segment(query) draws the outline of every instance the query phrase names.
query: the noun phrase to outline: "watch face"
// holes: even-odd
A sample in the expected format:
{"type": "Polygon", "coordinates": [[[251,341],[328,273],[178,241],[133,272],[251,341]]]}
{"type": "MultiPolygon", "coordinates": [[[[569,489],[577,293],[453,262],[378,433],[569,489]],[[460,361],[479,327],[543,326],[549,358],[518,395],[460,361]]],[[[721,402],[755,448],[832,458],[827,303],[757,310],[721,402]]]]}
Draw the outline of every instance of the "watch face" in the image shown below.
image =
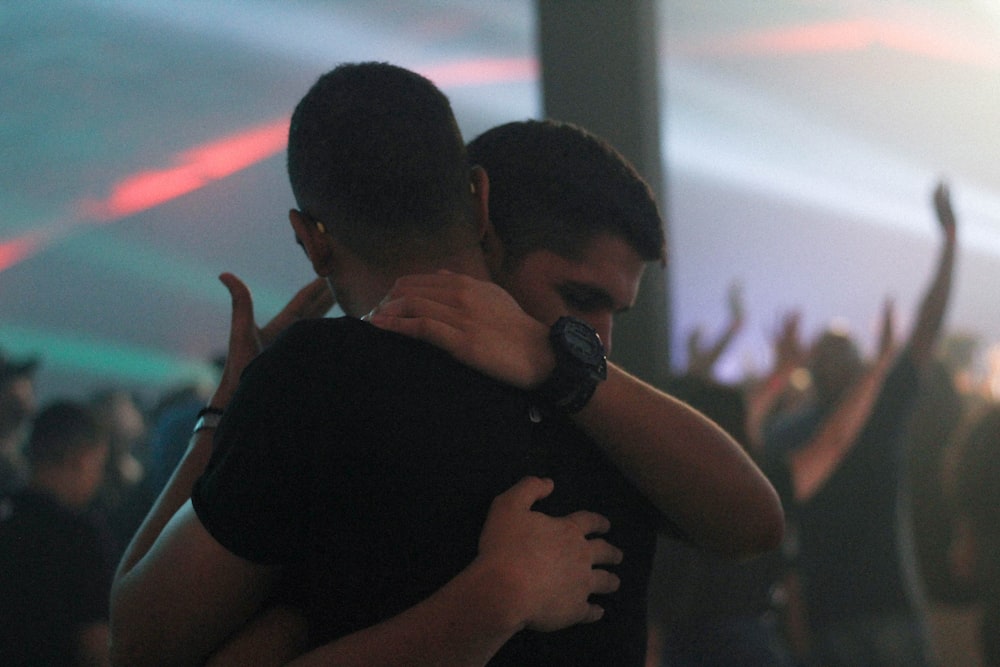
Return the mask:
{"type": "Polygon", "coordinates": [[[581,322],[573,322],[565,329],[565,340],[569,349],[576,357],[593,363],[603,358],[605,353],[599,337],[593,329],[581,322]]]}

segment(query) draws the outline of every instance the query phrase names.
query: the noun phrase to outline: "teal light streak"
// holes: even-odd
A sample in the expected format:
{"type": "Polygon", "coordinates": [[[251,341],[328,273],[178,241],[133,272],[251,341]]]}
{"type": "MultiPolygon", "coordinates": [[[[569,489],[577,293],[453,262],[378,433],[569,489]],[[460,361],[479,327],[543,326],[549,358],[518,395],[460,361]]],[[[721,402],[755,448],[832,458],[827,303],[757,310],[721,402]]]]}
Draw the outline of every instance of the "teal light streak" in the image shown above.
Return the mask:
{"type": "MultiPolygon", "coordinates": [[[[140,280],[154,285],[156,289],[168,292],[180,292],[219,306],[228,314],[229,298],[228,292],[218,279],[218,275],[229,267],[210,267],[205,264],[177,259],[164,254],[161,250],[153,250],[146,246],[121,240],[102,230],[95,230],[78,236],[50,248],[49,253],[64,253],[68,258],[104,269],[118,280],[140,280]]],[[[293,294],[282,295],[255,284],[251,284],[256,311],[263,314],[278,312],[293,294]]]]}
{"type": "Polygon", "coordinates": [[[97,341],[82,340],[44,330],[8,325],[0,326],[0,345],[5,353],[15,358],[38,356],[46,369],[88,373],[95,376],[137,383],[155,385],[188,382],[214,382],[215,372],[211,365],[203,361],[180,358],[149,349],[97,341]]]}

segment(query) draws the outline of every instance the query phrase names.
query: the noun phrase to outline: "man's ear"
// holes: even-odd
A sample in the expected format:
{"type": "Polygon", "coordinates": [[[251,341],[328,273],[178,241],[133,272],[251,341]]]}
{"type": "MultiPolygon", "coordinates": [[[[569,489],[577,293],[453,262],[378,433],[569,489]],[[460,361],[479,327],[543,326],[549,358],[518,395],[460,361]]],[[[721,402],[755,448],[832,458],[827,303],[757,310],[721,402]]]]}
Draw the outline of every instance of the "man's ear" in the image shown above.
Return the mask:
{"type": "Polygon", "coordinates": [[[334,253],[335,240],[325,228],[321,222],[316,222],[301,212],[292,208],[289,212],[289,220],[294,231],[296,239],[305,252],[318,276],[325,277],[332,272],[334,264],[334,253]]]}
{"type": "Polygon", "coordinates": [[[500,271],[505,255],[503,243],[497,235],[489,214],[489,180],[487,172],[481,166],[474,166],[471,171],[471,194],[474,199],[475,214],[480,242],[488,268],[492,276],[496,277],[500,271]]]}

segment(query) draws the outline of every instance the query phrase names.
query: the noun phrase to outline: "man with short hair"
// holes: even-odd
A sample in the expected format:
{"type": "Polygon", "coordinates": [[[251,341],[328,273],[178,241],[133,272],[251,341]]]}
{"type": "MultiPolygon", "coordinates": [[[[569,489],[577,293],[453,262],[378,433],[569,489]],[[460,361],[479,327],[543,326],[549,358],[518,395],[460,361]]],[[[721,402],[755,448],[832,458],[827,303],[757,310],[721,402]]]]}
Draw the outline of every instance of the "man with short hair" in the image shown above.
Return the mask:
{"type": "Polygon", "coordinates": [[[56,402],[43,409],[34,421],[25,452],[30,471],[28,488],[0,499],[0,613],[0,663],[11,666],[46,665],[108,665],[108,597],[113,569],[111,546],[104,528],[86,511],[103,481],[109,443],[94,417],[84,406],[71,402],[56,402]]]}
{"type": "MultiPolygon", "coordinates": [[[[302,659],[323,664],[491,664],[641,664],[645,629],[645,584],[656,526],[668,523],[663,510],[686,509],[686,490],[662,475],[685,457],[662,456],[646,437],[611,453],[572,427],[566,417],[623,390],[641,395],[636,411],[666,398],[612,368],[605,383],[603,351],[595,331],[580,320],[562,321],[538,359],[520,359],[521,368],[548,366],[536,390],[524,391],[496,382],[424,344],[381,331],[353,318],[369,312],[408,275],[445,270],[479,286],[490,276],[481,245],[486,242],[488,180],[482,169],[469,171],[447,100],[423,78],[385,64],[343,66],[322,78],[295,110],[289,139],[289,172],[299,207],[290,220],[317,273],[327,278],[349,318],[299,323],[250,365],[218,428],[212,462],[193,495],[150,548],[120,570],[113,615],[122,618],[116,644],[120,661],[200,662],[268,599],[279,576],[283,597],[304,608],[316,651],[302,659]],[[539,526],[561,526],[560,549],[539,549],[539,526]],[[607,520],[592,511],[607,515],[627,556],[590,534],[607,532],[607,520]],[[155,594],[150,620],[132,617],[155,594]],[[609,597],[620,581],[629,594],[609,597]]],[[[680,530],[694,529],[694,537],[741,552],[771,545],[780,534],[780,511],[772,490],[730,439],[700,415],[668,402],[680,431],[675,449],[693,450],[685,436],[699,442],[701,464],[683,472],[694,485],[711,471],[717,486],[752,490],[748,497],[699,508],[702,523],[677,511],[680,530]],[[727,526],[721,515],[749,505],[756,527],[727,526]]],[[[623,284],[623,302],[632,303],[642,260],[623,284]]],[[[549,329],[518,310],[520,321],[531,320],[530,335],[549,329]]]]}

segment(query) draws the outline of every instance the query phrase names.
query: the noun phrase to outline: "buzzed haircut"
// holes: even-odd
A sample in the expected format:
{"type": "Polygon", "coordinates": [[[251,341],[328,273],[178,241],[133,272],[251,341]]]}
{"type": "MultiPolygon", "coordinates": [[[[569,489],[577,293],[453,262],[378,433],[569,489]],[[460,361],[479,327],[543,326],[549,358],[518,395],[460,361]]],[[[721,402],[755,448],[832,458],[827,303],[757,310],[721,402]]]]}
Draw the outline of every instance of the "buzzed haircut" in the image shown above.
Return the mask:
{"type": "Polygon", "coordinates": [[[413,253],[414,240],[419,250],[447,252],[448,231],[458,224],[473,227],[473,207],[469,192],[470,182],[464,144],[447,97],[423,76],[387,63],[368,62],[343,64],[320,77],[296,107],[290,123],[287,164],[291,187],[300,208],[309,216],[320,221],[355,254],[374,265],[384,267],[413,253]]]}
{"type": "Polygon", "coordinates": [[[586,246],[596,235],[607,234],[624,239],[645,261],[663,261],[665,254],[665,238],[660,214],[652,191],[628,160],[603,139],[574,124],[548,120],[528,120],[504,124],[482,133],[467,145],[470,163],[486,169],[490,184],[489,208],[491,221],[504,244],[509,262],[517,263],[528,253],[542,248],[569,259],[578,259],[586,246]]]}
{"type": "Polygon", "coordinates": [[[66,459],[71,453],[96,446],[103,442],[104,432],[94,414],[84,405],[69,400],[61,400],[50,404],[41,410],[34,419],[28,441],[25,448],[25,454],[30,464],[35,468],[42,466],[58,464],[66,459]]]}

